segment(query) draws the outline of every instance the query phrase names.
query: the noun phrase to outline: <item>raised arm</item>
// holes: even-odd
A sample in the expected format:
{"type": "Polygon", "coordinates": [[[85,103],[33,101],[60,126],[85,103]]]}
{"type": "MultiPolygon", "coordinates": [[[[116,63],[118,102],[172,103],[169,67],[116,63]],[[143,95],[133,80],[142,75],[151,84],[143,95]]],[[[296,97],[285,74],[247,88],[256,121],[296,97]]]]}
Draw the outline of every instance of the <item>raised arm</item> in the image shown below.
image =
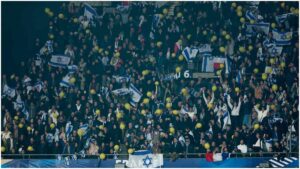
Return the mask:
{"type": "Polygon", "coordinates": [[[231,98],[229,94],[227,96],[227,102],[231,110],[233,107],[233,106],[230,101],[230,97],[231,98]]]}
{"type": "Polygon", "coordinates": [[[205,93],[206,92],[202,91],[203,95],[203,98],[206,104],[208,104],[207,101],[207,97],[206,99],[205,93]]]}
{"type": "Polygon", "coordinates": [[[214,92],[212,92],[212,97],[209,103],[213,103],[214,99],[214,92]]]}

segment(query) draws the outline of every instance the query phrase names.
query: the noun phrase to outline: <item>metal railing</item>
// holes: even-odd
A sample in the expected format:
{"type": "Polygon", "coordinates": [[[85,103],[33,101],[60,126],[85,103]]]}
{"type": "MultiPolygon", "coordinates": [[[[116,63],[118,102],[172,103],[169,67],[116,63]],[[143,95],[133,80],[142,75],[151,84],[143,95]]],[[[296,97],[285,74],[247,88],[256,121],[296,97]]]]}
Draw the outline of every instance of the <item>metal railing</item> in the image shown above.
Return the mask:
{"type": "MultiPolygon", "coordinates": [[[[85,157],[83,157],[79,154],[1,154],[1,159],[56,159],[60,156],[63,157],[76,155],[78,159],[98,159],[100,154],[92,155],[87,155],[86,153],[85,157]]],[[[250,152],[246,153],[230,153],[230,158],[245,158],[264,157],[273,157],[279,154],[278,152],[250,152]]],[[[205,158],[205,153],[178,153],[176,154],[177,158],[205,158]]],[[[119,159],[128,159],[129,154],[106,154],[106,159],[115,159],[116,157],[119,159]]],[[[282,152],[279,153],[287,157],[299,157],[299,152],[290,152],[288,153],[282,152]]],[[[163,153],[164,158],[172,158],[172,153],[163,153]]]]}

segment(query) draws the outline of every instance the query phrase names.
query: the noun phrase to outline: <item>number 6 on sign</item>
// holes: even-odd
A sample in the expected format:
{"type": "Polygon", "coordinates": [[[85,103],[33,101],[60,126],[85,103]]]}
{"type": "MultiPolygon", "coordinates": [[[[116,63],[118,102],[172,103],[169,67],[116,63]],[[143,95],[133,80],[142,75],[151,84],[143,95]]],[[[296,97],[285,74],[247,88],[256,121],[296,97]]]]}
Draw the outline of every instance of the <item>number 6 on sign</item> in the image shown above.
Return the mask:
{"type": "Polygon", "coordinates": [[[184,73],[184,78],[189,78],[190,77],[189,70],[186,70],[184,73]]]}

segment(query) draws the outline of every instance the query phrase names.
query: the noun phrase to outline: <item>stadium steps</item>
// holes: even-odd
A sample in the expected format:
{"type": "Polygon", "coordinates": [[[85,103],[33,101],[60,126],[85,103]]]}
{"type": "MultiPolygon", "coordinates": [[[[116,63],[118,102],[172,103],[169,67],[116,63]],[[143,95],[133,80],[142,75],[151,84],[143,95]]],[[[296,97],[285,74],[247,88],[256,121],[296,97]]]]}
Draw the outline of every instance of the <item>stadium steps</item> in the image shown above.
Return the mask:
{"type": "MultiPolygon", "coordinates": [[[[299,159],[295,157],[285,157],[284,160],[282,160],[278,161],[276,157],[274,158],[273,158],[268,161],[271,166],[275,168],[283,168],[287,166],[293,162],[299,159]]],[[[260,166],[257,166],[257,168],[260,168],[260,166]]]]}

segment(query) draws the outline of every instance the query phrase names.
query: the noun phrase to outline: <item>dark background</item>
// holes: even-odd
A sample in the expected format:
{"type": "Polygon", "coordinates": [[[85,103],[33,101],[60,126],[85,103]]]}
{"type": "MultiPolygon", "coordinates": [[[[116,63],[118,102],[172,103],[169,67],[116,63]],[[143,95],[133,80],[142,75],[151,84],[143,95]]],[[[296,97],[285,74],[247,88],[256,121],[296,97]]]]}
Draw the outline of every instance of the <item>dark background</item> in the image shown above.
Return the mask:
{"type": "Polygon", "coordinates": [[[50,7],[55,14],[55,11],[61,2],[2,2],[1,14],[2,26],[1,34],[2,36],[1,41],[2,49],[1,53],[2,65],[1,64],[2,73],[9,74],[15,72],[18,68],[20,62],[34,56],[37,51],[33,51],[35,43],[35,40],[38,36],[43,44],[47,37],[48,27],[48,23],[49,19],[44,12],[45,7],[50,7]]]}

